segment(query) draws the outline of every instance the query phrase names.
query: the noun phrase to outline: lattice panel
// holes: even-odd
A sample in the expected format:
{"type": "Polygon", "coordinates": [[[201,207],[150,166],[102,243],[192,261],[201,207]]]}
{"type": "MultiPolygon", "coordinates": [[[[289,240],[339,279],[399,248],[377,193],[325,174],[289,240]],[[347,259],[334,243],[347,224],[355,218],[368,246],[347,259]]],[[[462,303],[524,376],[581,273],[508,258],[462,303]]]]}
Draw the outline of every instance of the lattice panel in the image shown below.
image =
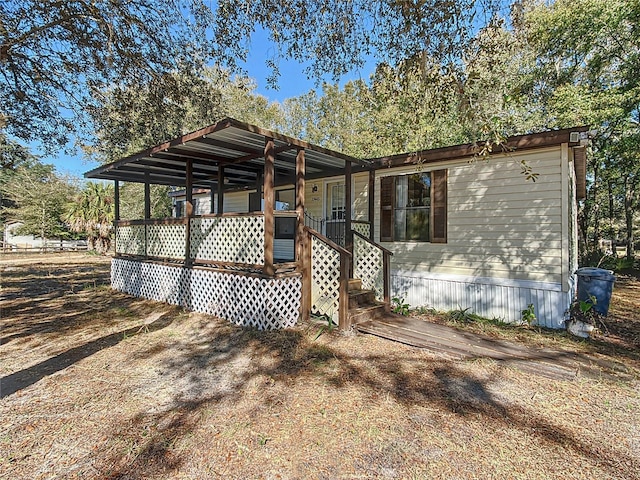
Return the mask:
{"type": "Polygon", "coordinates": [[[127,225],[125,226],[116,226],[116,253],[122,254],[139,255],[145,255],[145,225],[127,225]]]}
{"type": "Polygon", "coordinates": [[[185,259],[186,229],[186,224],[166,224],[164,225],[151,225],[147,226],[148,244],[147,251],[147,255],[157,257],[185,259]]]}
{"type": "Polygon", "coordinates": [[[354,235],[354,278],[358,278],[362,280],[362,285],[364,289],[368,289],[374,291],[378,300],[382,301],[384,297],[383,251],[374,245],[354,235]]]}
{"type": "Polygon", "coordinates": [[[191,218],[190,249],[191,259],[204,260],[255,265],[264,265],[264,216],[239,216],[235,217],[191,218]]]}
{"type": "Polygon", "coordinates": [[[370,234],[370,224],[366,223],[352,222],[352,230],[357,232],[366,237],[369,238],[370,234]]]}
{"type": "Polygon", "coordinates": [[[255,327],[262,330],[286,328],[295,325],[299,317],[301,297],[301,277],[297,276],[270,279],[238,274],[225,273],[200,268],[196,269],[121,259],[112,259],[111,281],[113,288],[135,296],[175,304],[199,312],[214,315],[227,320],[238,325],[255,327]]]}
{"type": "Polygon", "coordinates": [[[311,276],[312,282],[312,313],[323,315],[327,315],[337,323],[338,318],[339,306],[340,264],[340,253],[315,236],[312,236],[312,272],[311,276]]]}

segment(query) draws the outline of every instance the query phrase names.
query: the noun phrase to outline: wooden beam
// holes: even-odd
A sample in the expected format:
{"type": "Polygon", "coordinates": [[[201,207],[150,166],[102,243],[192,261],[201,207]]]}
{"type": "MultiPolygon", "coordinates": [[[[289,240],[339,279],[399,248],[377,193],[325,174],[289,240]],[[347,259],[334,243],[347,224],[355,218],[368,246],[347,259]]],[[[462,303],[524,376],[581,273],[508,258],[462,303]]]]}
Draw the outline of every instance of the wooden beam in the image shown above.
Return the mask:
{"type": "Polygon", "coordinates": [[[348,287],[351,268],[350,256],[345,252],[340,252],[339,296],[338,313],[338,320],[339,328],[344,331],[349,329],[350,325],[348,312],[349,302],[349,296],[348,287]]]}
{"type": "Polygon", "coordinates": [[[301,312],[303,321],[308,321],[310,317],[312,305],[312,280],[311,276],[312,260],[312,237],[303,226],[303,254],[302,269],[301,290],[301,312]]]}
{"type": "Polygon", "coordinates": [[[274,263],[274,232],[275,228],[274,207],[274,200],[275,146],[272,138],[265,138],[264,161],[265,159],[264,170],[264,226],[265,230],[264,247],[264,272],[267,276],[275,274],[274,263]]]}
{"type": "Polygon", "coordinates": [[[300,262],[301,268],[305,269],[305,265],[302,264],[303,256],[302,250],[303,246],[304,226],[305,192],[305,151],[303,148],[299,148],[297,154],[296,161],[295,207],[297,216],[295,242],[295,247],[296,251],[295,255],[296,261],[300,262]]]}
{"type": "Polygon", "coordinates": [[[186,228],[185,231],[185,264],[188,266],[192,264],[190,248],[190,237],[191,225],[190,218],[193,214],[193,162],[189,159],[186,164],[186,174],[185,205],[186,228]]]}
{"type": "Polygon", "coordinates": [[[211,183],[210,192],[210,206],[209,213],[212,214],[214,213],[215,199],[215,195],[217,187],[216,183],[212,181],[211,183]]]}
{"type": "Polygon", "coordinates": [[[120,220],[120,208],[119,181],[115,179],[114,184],[114,219],[116,222],[120,220]]]}
{"type": "Polygon", "coordinates": [[[114,232],[113,240],[114,248],[114,252],[117,253],[117,235],[118,223],[120,219],[120,204],[119,187],[119,183],[116,179],[114,182],[114,226],[113,224],[114,232]]]}
{"type": "Polygon", "coordinates": [[[311,307],[311,261],[310,257],[311,251],[310,239],[305,231],[305,221],[304,217],[305,199],[305,150],[302,148],[298,148],[296,160],[295,206],[297,215],[296,226],[296,231],[294,244],[295,250],[295,258],[298,265],[298,269],[302,272],[301,283],[301,318],[305,321],[309,319],[311,307]],[[305,252],[308,247],[309,255],[305,252]],[[307,248],[307,241],[309,244],[307,248]]]}
{"type": "Polygon", "coordinates": [[[345,166],[345,248],[347,251],[352,252],[353,236],[351,232],[352,224],[352,184],[351,165],[348,161],[345,166]]]}
{"type": "Polygon", "coordinates": [[[368,187],[368,211],[369,231],[370,235],[369,236],[370,240],[374,241],[374,229],[375,207],[375,170],[370,168],[369,172],[368,187]]]}
{"type": "MultiPolygon", "coordinates": [[[[388,156],[369,160],[379,169],[388,167],[416,164],[424,164],[471,157],[475,156],[486,145],[483,141],[476,144],[465,144],[388,156]]],[[[504,143],[500,145],[492,144],[492,156],[509,153],[513,154],[525,150],[550,146],[557,146],[567,142],[571,146],[576,146],[570,142],[570,133],[575,132],[584,132],[590,129],[586,126],[561,130],[550,131],[511,137],[504,143]]]]}
{"type": "Polygon", "coordinates": [[[144,219],[151,219],[150,194],[150,176],[148,172],[144,174],[144,219]]]}
{"type": "Polygon", "coordinates": [[[219,165],[218,168],[217,188],[218,204],[216,212],[220,216],[224,211],[224,167],[221,165],[219,165]]]}
{"type": "MultiPolygon", "coordinates": [[[[262,156],[262,152],[257,154],[249,154],[230,160],[223,162],[228,165],[241,163],[256,159],[262,156]]],[[[285,145],[276,148],[274,145],[273,150],[274,162],[276,154],[296,148],[294,145],[285,145]]],[[[270,141],[273,145],[273,139],[265,138],[265,144],[270,141]]]]}

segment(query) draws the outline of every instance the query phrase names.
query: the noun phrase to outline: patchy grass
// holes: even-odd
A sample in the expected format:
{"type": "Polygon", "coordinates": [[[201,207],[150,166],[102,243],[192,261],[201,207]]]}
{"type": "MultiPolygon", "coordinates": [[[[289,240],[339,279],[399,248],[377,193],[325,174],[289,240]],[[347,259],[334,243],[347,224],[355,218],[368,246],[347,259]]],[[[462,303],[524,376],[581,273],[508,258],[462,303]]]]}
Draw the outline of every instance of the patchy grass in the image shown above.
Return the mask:
{"type": "Polygon", "coordinates": [[[633,274],[618,274],[613,291],[609,314],[602,319],[602,328],[595,333],[592,338],[587,340],[575,337],[563,330],[556,330],[524,325],[514,325],[505,323],[499,319],[489,319],[475,315],[468,310],[461,309],[445,313],[426,310],[413,311],[412,314],[429,321],[488,336],[540,348],[553,348],[621,359],[634,369],[640,370],[640,276],[633,274]]]}
{"type": "MultiPolygon", "coordinates": [[[[451,361],[426,351],[367,336],[326,332],[317,338],[317,324],[272,333],[239,328],[219,319],[123,295],[107,288],[109,263],[99,258],[78,257],[33,263],[2,263],[2,302],[0,358],[1,387],[0,478],[108,478],[117,479],[212,478],[345,478],[505,478],[528,479],[559,478],[640,479],[640,397],[637,380],[596,380],[577,377],[574,381],[554,381],[486,360],[451,361]]],[[[612,308],[629,313],[620,317],[619,333],[638,322],[638,310],[617,283],[612,308]]],[[[552,334],[527,331],[525,341],[552,338],[552,334]]],[[[569,341],[563,347],[592,348],[569,341]]]]}

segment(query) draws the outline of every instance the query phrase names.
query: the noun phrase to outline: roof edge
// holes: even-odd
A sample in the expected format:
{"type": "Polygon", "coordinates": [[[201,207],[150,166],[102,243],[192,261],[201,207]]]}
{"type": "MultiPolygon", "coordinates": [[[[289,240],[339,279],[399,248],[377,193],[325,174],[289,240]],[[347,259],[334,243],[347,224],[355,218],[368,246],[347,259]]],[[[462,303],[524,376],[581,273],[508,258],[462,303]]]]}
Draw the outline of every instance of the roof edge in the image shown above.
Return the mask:
{"type": "Polygon", "coordinates": [[[84,173],[84,178],[90,178],[118,167],[122,165],[145,157],[149,157],[155,154],[186,143],[212,133],[233,127],[264,136],[266,138],[272,138],[303,149],[307,149],[335,157],[336,158],[363,166],[370,166],[370,162],[367,160],[360,159],[335,151],[306,142],[302,140],[291,137],[240,121],[230,117],[225,117],[219,121],[208,126],[183,135],[136,153],[122,158],[116,161],[103,165],[84,173]]]}
{"type": "MultiPolygon", "coordinates": [[[[369,159],[376,168],[406,165],[417,163],[430,163],[461,158],[473,157],[478,154],[478,149],[485,146],[485,142],[478,142],[437,148],[392,155],[369,159]]],[[[558,130],[549,130],[542,132],[509,137],[504,144],[491,144],[492,155],[560,145],[567,142],[572,146],[577,146],[580,142],[570,142],[570,133],[575,132],[585,132],[589,130],[590,126],[580,126],[558,130]]]]}

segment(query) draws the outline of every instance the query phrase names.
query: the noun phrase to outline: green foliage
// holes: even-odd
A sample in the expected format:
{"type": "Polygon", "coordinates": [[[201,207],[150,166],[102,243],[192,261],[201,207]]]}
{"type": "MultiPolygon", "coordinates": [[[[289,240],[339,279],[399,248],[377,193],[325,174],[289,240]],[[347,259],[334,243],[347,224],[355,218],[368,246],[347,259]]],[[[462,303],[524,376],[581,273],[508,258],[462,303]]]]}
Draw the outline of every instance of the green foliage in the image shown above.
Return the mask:
{"type": "Polygon", "coordinates": [[[110,162],[211,124],[227,116],[243,121],[269,128],[280,122],[280,110],[276,104],[270,104],[266,98],[255,93],[256,84],[244,77],[231,77],[228,71],[217,68],[206,68],[199,72],[173,72],[147,80],[143,78],[140,82],[114,85],[100,91],[94,91],[94,96],[98,103],[87,107],[96,130],[84,138],[83,147],[86,154],[91,155],[102,162],[110,162]]]}
{"type": "Polygon", "coordinates": [[[21,221],[23,224],[17,233],[37,236],[44,240],[54,238],[68,238],[71,234],[62,219],[69,196],[74,195],[76,188],[70,180],[57,176],[53,165],[47,165],[34,161],[32,164],[18,166],[6,179],[2,187],[2,195],[8,200],[2,208],[2,212],[7,220],[21,221]]]}
{"type": "Polygon", "coordinates": [[[69,134],[86,125],[85,107],[92,102],[91,92],[104,86],[143,81],[177,70],[192,71],[198,68],[212,49],[205,30],[214,21],[212,12],[199,1],[147,0],[128,2],[105,0],[86,1],[42,2],[34,0],[0,2],[0,59],[3,73],[0,77],[0,90],[3,100],[0,110],[0,126],[6,125],[9,133],[27,141],[37,139],[56,147],[65,145],[69,134]]]}
{"type": "Polygon", "coordinates": [[[111,234],[115,213],[114,195],[113,184],[106,185],[102,183],[88,183],[80,193],[75,197],[73,201],[67,204],[67,208],[64,218],[73,231],[87,235],[88,249],[104,254],[109,250],[111,239],[111,234]]]}
{"type": "Polygon", "coordinates": [[[324,314],[320,316],[320,319],[326,322],[327,324],[320,327],[318,331],[316,333],[314,337],[314,341],[316,340],[326,332],[327,332],[331,333],[336,327],[336,326],[333,322],[332,318],[328,315],[324,314]]]}
{"type": "Polygon", "coordinates": [[[457,307],[459,308],[448,312],[449,319],[453,321],[459,323],[470,323],[476,320],[477,316],[470,311],[470,307],[463,309],[461,307],[457,307]]]}
{"type": "MultiPolygon", "coordinates": [[[[123,220],[131,220],[144,218],[144,185],[137,183],[124,183],[120,185],[120,218],[123,220]]],[[[162,185],[151,185],[150,190],[151,218],[166,218],[171,216],[172,205],[171,199],[168,195],[170,190],[169,187],[162,185]]]]}
{"type": "Polygon", "coordinates": [[[593,296],[590,295],[588,300],[575,300],[570,307],[570,316],[571,320],[576,321],[595,326],[601,327],[606,331],[606,326],[604,323],[602,315],[595,311],[594,307],[597,303],[597,299],[593,296]]]}
{"type": "Polygon", "coordinates": [[[529,326],[532,326],[537,320],[537,318],[535,314],[535,308],[533,304],[529,304],[526,309],[522,310],[521,313],[521,319],[523,323],[529,326]]]}
{"type": "Polygon", "coordinates": [[[393,296],[392,299],[392,310],[394,313],[406,316],[410,313],[410,305],[405,302],[405,297],[393,296]]]}
{"type": "Polygon", "coordinates": [[[605,231],[610,238],[624,236],[628,242],[627,258],[633,258],[632,242],[636,231],[638,196],[640,189],[640,77],[640,2],[623,0],[559,0],[548,3],[529,1],[522,2],[515,23],[518,31],[535,52],[536,60],[527,92],[546,113],[548,126],[569,127],[578,124],[589,124],[598,131],[589,157],[587,198],[580,209],[580,232],[583,252],[595,250],[605,231]]]}

